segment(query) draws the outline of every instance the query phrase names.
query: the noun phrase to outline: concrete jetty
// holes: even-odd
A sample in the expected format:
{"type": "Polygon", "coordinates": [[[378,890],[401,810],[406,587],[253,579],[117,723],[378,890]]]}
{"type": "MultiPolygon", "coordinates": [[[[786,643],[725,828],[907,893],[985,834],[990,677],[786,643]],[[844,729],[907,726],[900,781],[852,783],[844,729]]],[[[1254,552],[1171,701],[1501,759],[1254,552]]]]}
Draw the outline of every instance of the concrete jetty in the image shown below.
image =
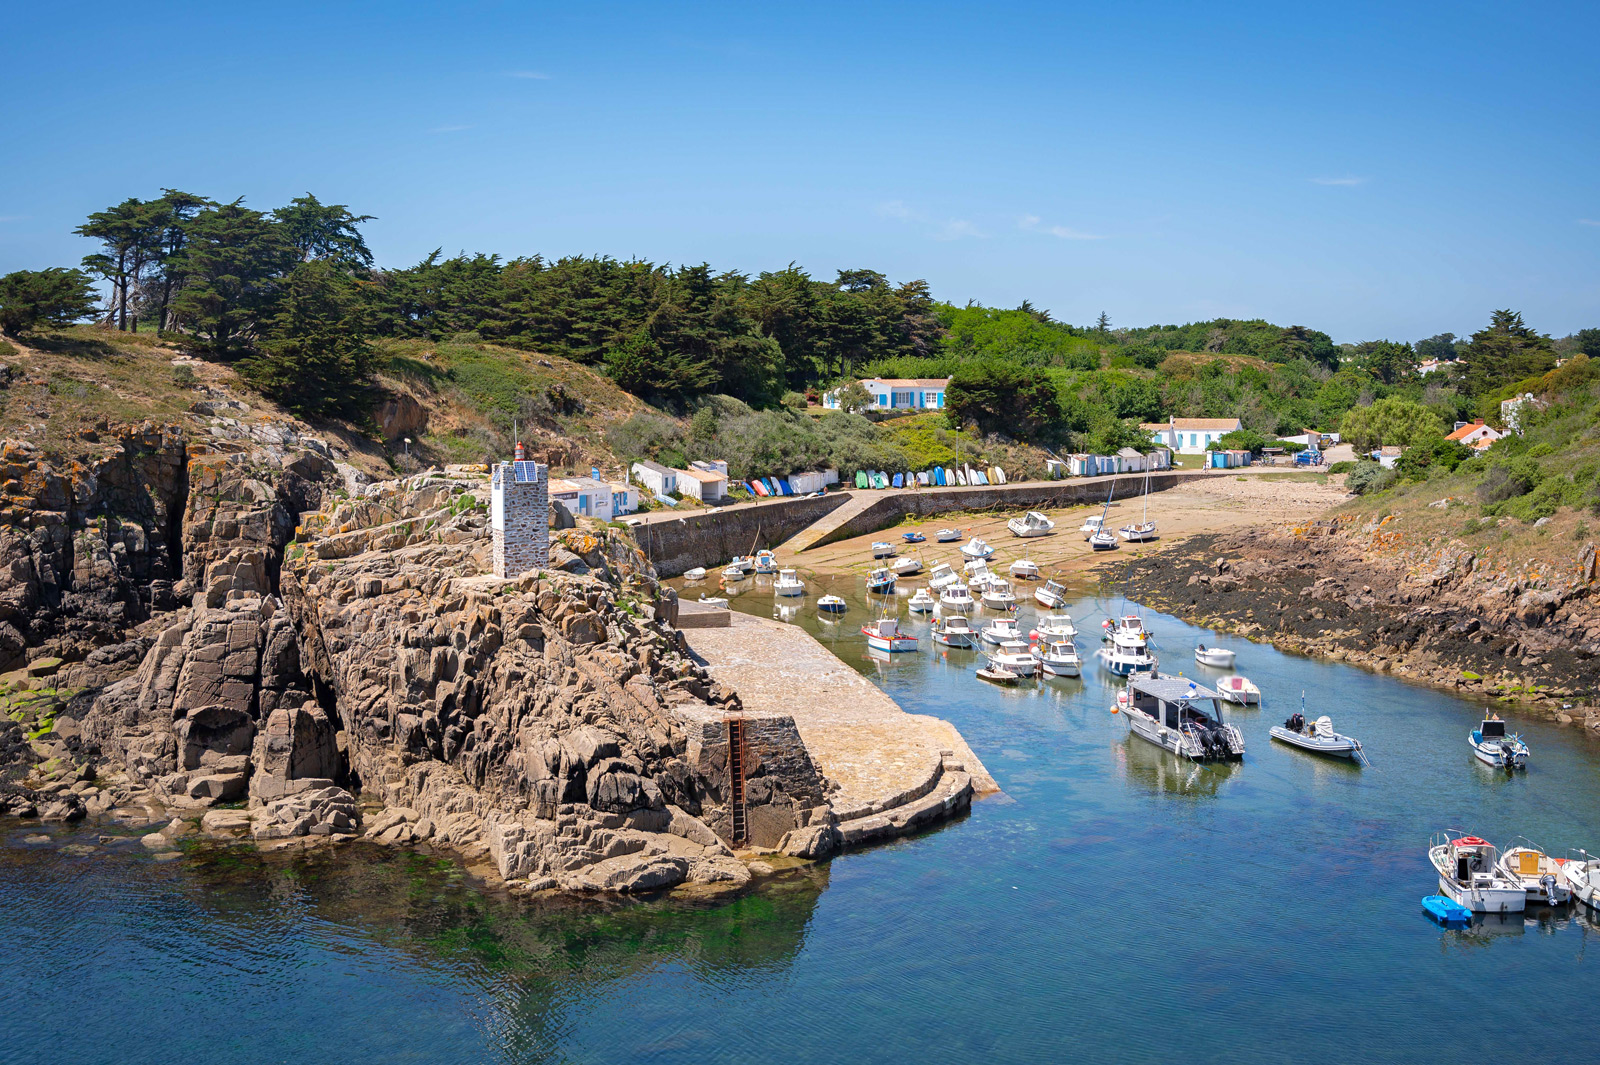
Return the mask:
{"type": "Polygon", "coordinates": [[[732,611],[726,627],[682,628],[683,639],[716,679],[736,689],[748,714],[791,716],[815,765],[839,789],[830,797],[845,847],[904,834],[965,809],[972,795],[998,791],[998,786],[955,727],[940,718],[908,713],[867,679],[856,673],[799,627],[732,611]]]}

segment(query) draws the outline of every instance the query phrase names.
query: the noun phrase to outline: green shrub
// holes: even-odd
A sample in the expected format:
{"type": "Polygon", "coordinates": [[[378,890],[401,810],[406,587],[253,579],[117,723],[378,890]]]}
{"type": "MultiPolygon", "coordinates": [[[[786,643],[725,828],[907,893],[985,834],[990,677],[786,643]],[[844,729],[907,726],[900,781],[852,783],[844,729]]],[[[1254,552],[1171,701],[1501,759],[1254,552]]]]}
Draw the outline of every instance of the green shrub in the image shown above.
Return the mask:
{"type": "Polygon", "coordinates": [[[1358,462],[1348,476],[1346,482],[1346,488],[1357,495],[1367,495],[1382,491],[1393,485],[1398,479],[1398,475],[1393,469],[1386,469],[1375,461],[1363,460],[1358,462]]]}
{"type": "Polygon", "coordinates": [[[175,386],[181,388],[193,388],[197,383],[198,379],[192,368],[187,365],[179,365],[172,368],[172,381],[175,386]]]}
{"type": "Polygon", "coordinates": [[[1555,449],[1550,443],[1538,443],[1528,450],[1528,457],[1536,459],[1555,454],[1555,449]]]}
{"type": "Polygon", "coordinates": [[[7,358],[15,356],[19,354],[18,349],[8,341],[0,339],[0,358],[7,358]]]}
{"type": "Polygon", "coordinates": [[[1338,474],[1347,473],[1355,468],[1356,462],[1352,460],[1342,460],[1329,466],[1326,472],[1330,474],[1338,474]]]}
{"type": "Polygon", "coordinates": [[[1490,506],[1530,493],[1540,482],[1544,474],[1532,459],[1522,458],[1508,463],[1497,464],[1491,467],[1488,476],[1475,489],[1479,501],[1490,506]]]}

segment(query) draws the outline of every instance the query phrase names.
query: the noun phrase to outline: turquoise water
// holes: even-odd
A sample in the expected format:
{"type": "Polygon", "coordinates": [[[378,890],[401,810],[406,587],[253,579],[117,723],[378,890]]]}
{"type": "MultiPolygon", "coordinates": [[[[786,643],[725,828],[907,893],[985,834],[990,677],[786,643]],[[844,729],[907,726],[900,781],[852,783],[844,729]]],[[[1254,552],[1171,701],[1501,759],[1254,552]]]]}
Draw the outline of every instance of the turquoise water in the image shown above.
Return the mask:
{"type": "MultiPolygon", "coordinates": [[[[1468,701],[1223,637],[1269,698],[1266,710],[1232,710],[1250,748],[1242,766],[1195,768],[1128,736],[1099,675],[998,689],[973,679],[970,651],[871,659],[855,630],[867,614],[859,598],[839,626],[818,622],[809,598],[795,618],[908,708],[952,719],[1005,789],[955,825],[783,877],[759,893],[720,905],[565,903],[534,907],[477,890],[451,862],[374,848],[294,862],[207,850],[161,865],[136,848],[97,846],[96,830],[53,831],[50,845],[22,843],[38,826],[0,822],[0,1062],[689,1062],[1120,1061],[1143,1062],[1437,1062],[1519,1047],[1588,1046],[1600,973],[1600,927],[1582,913],[1547,913],[1446,933],[1422,917],[1417,901],[1436,886],[1423,851],[1431,830],[1460,827],[1502,843],[1524,833],[1555,853],[1600,842],[1600,746],[1571,729],[1520,722],[1534,754],[1529,773],[1509,779],[1476,765],[1464,742],[1481,709],[1468,701]],[[1363,771],[1269,743],[1266,729],[1292,711],[1303,688],[1310,706],[1364,741],[1376,765],[1363,771]]],[[[1170,669],[1204,677],[1189,655],[1202,633],[1165,616],[1147,615],[1170,669]]],[[[1083,600],[1071,610],[1083,630],[1123,604],[1083,600]]],[[[739,608],[770,615],[773,599],[757,589],[739,608]]]]}

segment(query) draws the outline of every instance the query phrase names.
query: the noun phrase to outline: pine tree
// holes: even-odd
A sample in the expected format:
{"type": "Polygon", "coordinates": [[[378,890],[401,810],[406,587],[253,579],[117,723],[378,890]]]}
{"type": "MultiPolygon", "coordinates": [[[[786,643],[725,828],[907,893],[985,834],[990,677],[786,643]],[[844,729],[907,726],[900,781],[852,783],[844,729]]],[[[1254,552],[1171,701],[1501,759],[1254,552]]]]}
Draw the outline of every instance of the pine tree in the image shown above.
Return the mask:
{"type": "Polygon", "coordinates": [[[261,353],[240,361],[240,373],[265,393],[303,416],[355,415],[367,407],[373,360],[368,342],[369,314],[355,281],[333,262],[315,260],[297,265],[283,280],[275,314],[264,324],[268,338],[260,342],[261,353]]]}

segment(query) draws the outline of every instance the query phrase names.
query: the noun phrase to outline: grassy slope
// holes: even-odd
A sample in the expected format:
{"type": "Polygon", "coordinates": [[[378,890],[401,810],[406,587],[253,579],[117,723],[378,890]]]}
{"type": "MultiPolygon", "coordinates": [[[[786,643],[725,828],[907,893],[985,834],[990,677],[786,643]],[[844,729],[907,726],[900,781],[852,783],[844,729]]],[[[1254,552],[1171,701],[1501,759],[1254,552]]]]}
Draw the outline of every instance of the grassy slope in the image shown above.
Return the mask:
{"type": "MultiPolygon", "coordinates": [[[[425,462],[469,462],[509,453],[513,417],[521,423],[524,439],[536,447],[546,445],[566,460],[561,467],[586,470],[592,463],[614,471],[621,468],[603,444],[604,429],[645,406],[598,374],[566,360],[486,345],[404,341],[379,344],[381,387],[412,394],[427,411],[429,426],[414,449],[425,462]]],[[[28,336],[0,358],[15,371],[10,387],[0,391],[0,435],[30,439],[61,458],[81,457],[94,448],[83,434],[101,424],[180,423],[196,402],[206,399],[237,399],[249,405],[251,418],[284,419],[292,417],[248,386],[229,366],[195,361],[187,364],[197,381],[185,385],[174,373],[178,349],[150,333],[122,334],[91,325],[28,336]]],[[[372,421],[316,421],[310,428],[346,447],[355,465],[375,476],[393,476],[401,447],[384,445],[372,421]]]]}
{"type": "Polygon", "coordinates": [[[429,425],[416,448],[427,462],[478,462],[490,455],[507,453],[513,441],[513,424],[525,443],[550,456],[558,472],[585,471],[593,464],[614,475],[622,471],[622,464],[605,445],[605,429],[646,408],[644,403],[589,368],[565,359],[488,344],[400,340],[379,342],[379,382],[391,390],[409,392],[428,412],[429,425]]]}

